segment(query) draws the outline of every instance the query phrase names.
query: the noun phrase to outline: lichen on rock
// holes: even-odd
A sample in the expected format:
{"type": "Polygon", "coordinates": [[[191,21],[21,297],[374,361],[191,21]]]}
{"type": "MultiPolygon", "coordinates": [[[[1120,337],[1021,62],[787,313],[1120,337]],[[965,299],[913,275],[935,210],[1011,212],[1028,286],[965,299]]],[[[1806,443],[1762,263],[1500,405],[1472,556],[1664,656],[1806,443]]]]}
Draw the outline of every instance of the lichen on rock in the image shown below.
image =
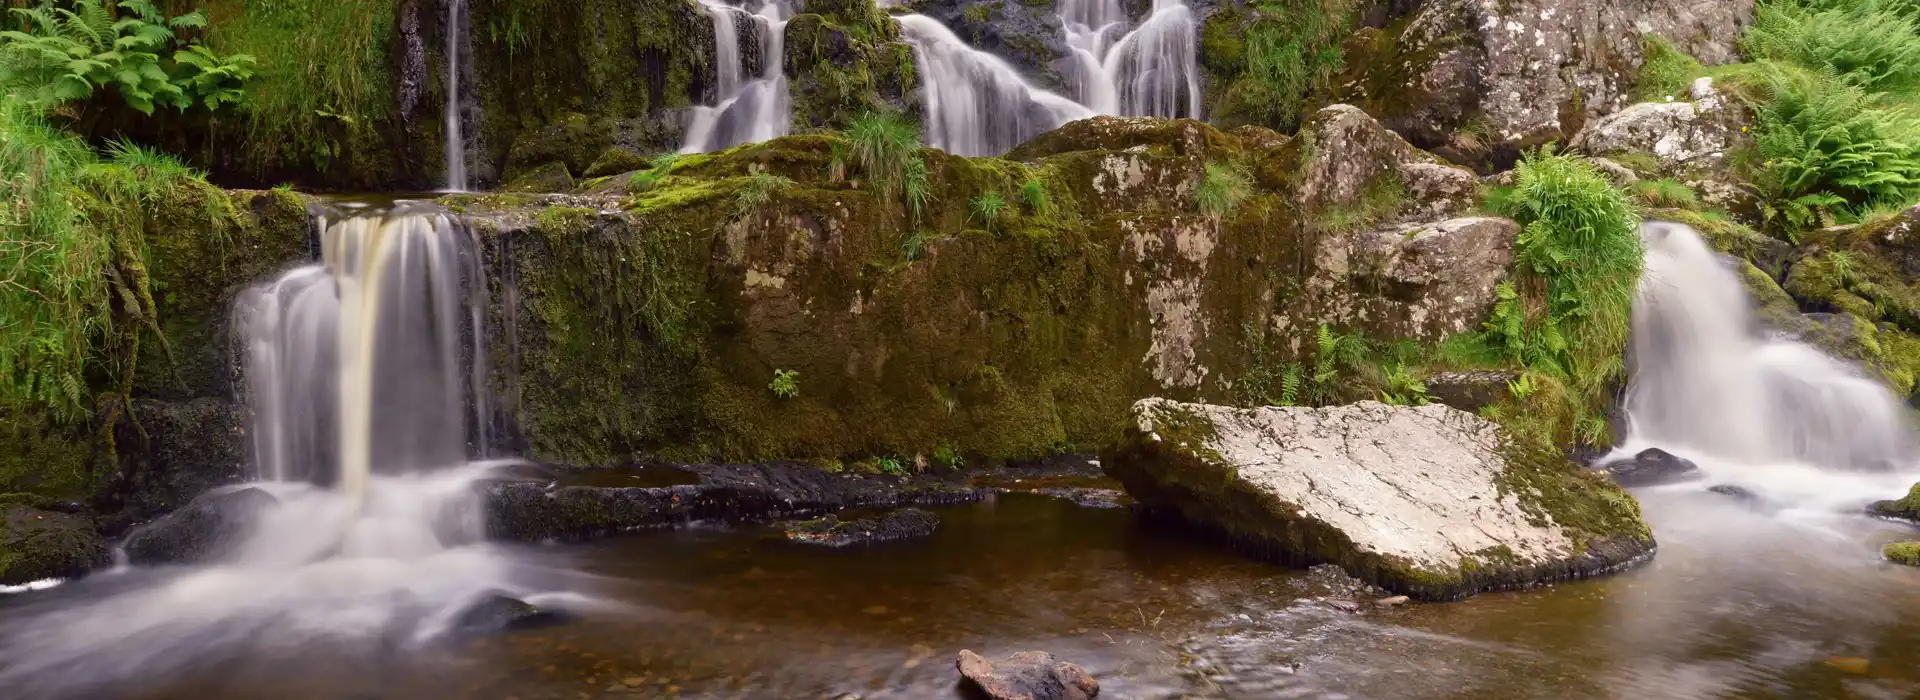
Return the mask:
{"type": "Polygon", "coordinates": [[[1642,560],[1653,550],[1653,540],[1632,497],[1556,455],[1517,447],[1487,420],[1446,406],[1396,407],[1370,402],[1338,407],[1236,409],[1148,398],[1136,404],[1122,440],[1102,457],[1102,467],[1148,510],[1196,524],[1289,564],[1337,563],[1355,576],[1395,592],[1433,600],[1455,599],[1481,591],[1518,587],[1606,573],[1642,560]]]}

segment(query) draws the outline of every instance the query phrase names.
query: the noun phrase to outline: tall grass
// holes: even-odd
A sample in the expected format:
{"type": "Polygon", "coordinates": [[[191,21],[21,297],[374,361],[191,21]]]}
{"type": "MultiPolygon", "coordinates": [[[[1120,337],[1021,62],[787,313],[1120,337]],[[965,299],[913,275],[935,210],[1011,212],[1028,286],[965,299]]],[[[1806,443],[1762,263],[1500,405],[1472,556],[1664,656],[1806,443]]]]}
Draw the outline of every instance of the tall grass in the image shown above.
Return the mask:
{"type": "Polygon", "coordinates": [[[0,231],[0,406],[10,412],[44,410],[63,422],[78,422],[90,414],[86,374],[95,338],[112,331],[108,281],[103,272],[113,256],[109,240],[86,223],[77,186],[94,156],[81,141],[49,126],[34,109],[15,99],[0,100],[0,231]]]}
{"type": "Polygon", "coordinates": [[[904,195],[912,212],[917,216],[929,199],[927,166],[920,153],[922,145],[920,132],[916,126],[899,115],[889,112],[867,113],[853,121],[845,133],[849,143],[840,159],[849,161],[885,196],[904,195]]]}
{"type": "Polygon", "coordinates": [[[267,0],[246,2],[237,12],[214,14],[208,40],[222,51],[250,54],[258,59],[259,67],[251,100],[246,144],[249,162],[258,168],[307,167],[326,173],[337,159],[376,145],[381,124],[389,118],[393,95],[387,46],[395,31],[395,0],[267,0]]]}
{"type": "Polygon", "coordinates": [[[1205,174],[1194,193],[1195,202],[1201,213],[1216,220],[1232,215],[1252,193],[1252,184],[1246,176],[1230,165],[1210,162],[1205,165],[1205,174]]]}
{"type": "Polygon", "coordinates": [[[1652,101],[1678,94],[1687,88],[1690,81],[1703,72],[1702,64],[1667,40],[1656,35],[1647,35],[1642,41],[1644,60],[1637,79],[1632,99],[1636,102],[1652,101]]]}
{"type": "Polygon", "coordinates": [[[1607,390],[1622,373],[1631,307],[1643,264],[1638,212],[1629,197],[1583,159],[1542,149],[1523,158],[1516,168],[1516,185],[1498,206],[1524,227],[1516,243],[1515,279],[1499,285],[1495,310],[1480,341],[1512,362],[1525,366],[1533,383],[1555,388],[1540,395],[1547,399],[1508,424],[1517,431],[1560,445],[1574,439],[1597,443],[1607,432],[1602,413],[1610,401],[1607,390]]]}
{"type": "Polygon", "coordinates": [[[1235,87],[1255,120],[1275,127],[1291,129],[1304,117],[1312,94],[1335,76],[1345,66],[1341,44],[1351,29],[1355,6],[1354,0],[1266,0],[1252,4],[1257,17],[1246,29],[1245,70],[1235,87]]]}

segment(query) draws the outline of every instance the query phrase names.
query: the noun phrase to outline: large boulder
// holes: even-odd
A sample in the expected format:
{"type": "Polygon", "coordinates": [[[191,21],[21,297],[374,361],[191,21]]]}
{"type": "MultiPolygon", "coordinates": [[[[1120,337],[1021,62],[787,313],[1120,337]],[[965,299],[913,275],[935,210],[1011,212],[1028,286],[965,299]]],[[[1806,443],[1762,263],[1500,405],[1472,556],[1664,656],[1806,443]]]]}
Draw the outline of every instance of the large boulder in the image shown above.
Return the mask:
{"type": "Polygon", "coordinates": [[[44,510],[18,505],[0,504],[0,586],[12,586],[48,579],[76,578],[109,562],[109,552],[105,542],[88,519],[80,515],[44,510]]]}
{"type": "Polygon", "coordinates": [[[190,564],[218,561],[233,555],[255,530],[263,513],[278,504],[278,499],[261,489],[249,487],[240,489],[210,492],[195,499],[185,507],[134,531],[123,541],[122,546],[129,563],[137,565],[190,564]]]}
{"type": "Polygon", "coordinates": [[[1637,104],[1589,123],[1572,141],[1572,147],[1596,156],[1605,156],[1627,153],[1649,154],[1657,158],[1664,173],[1673,174],[1721,171],[1726,164],[1729,154],[1752,142],[1747,128],[1751,117],[1741,103],[1724,95],[1714,88],[1712,79],[1703,77],[1693,83],[1689,92],[1690,100],[1643,103],[1637,104]]]}
{"type": "Polygon", "coordinates": [[[1057,659],[1053,654],[1042,651],[1019,652],[999,662],[992,662],[969,650],[961,650],[955,663],[966,682],[992,700],[1089,700],[1099,695],[1099,684],[1082,666],[1057,659]]]}
{"type": "Polygon", "coordinates": [[[1511,0],[1441,0],[1417,3],[1392,3],[1400,12],[1382,27],[1363,29],[1345,44],[1347,72],[1337,80],[1334,98],[1362,106],[1415,143],[1457,161],[1508,162],[1524,148],[1569,138],[1588,121],[1624,108],[1646,57],[1644,35],[1659,36],[1709,65],[1735,60],[1739,27],[1751,18],[1753,0],[1700,0],[1678,3],[1647,3],[1636,0],[1511,0]]]}
{"type": "Polygon", "coordinates": [[[1429,600],[1452,600],[1486,590],[1514,588],[1611,572],[1646,558],[1655,542],[1631,496],[1552,452],[1506,439],[1496,424],[1447,406],[1396,407],[1373,402],[1326,408],[1279,407],[1239,409],[1155,399],[1139,401],[1121,443],[1102,458],[1103,467],[1152,513],[1177,518],[1220,533],[1257,552],[1291,565],[1336,563],[1356,577],[1394,592],[1429,600]]]}
{"type": "Polygon", "coordinates": [[[1275,324],[1283,329],[1328,324],[1363,328],[1371,337],[1408,338],[1437,341],[1449,335],[1479,328],[1493,310],[1498,283],[1507,278],[1519,227],[1511,220],[1494,217],[1469,217],[1428,224],[1414,224],[1322,237],[1317,248],[1315,274],[1305,282],[1305,302],[1276,315],[1275,324]]]}

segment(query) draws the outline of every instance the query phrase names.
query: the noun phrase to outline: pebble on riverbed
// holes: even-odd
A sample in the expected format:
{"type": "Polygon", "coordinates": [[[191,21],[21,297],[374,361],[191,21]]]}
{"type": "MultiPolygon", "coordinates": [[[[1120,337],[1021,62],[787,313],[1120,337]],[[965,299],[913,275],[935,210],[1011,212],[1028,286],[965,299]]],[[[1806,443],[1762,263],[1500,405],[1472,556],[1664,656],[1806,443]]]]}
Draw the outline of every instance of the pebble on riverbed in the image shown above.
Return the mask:
{"type": "Polygon", "coordinates": [[[832,514],[816,519],[791,523],[786,526],[785,536],[790,541],[836,547],[875,542],[908,539],[930,536],[938,528],[938,517],[924,510],[909,508],[896,511],[879,518],[844,521],[832,514]]]}

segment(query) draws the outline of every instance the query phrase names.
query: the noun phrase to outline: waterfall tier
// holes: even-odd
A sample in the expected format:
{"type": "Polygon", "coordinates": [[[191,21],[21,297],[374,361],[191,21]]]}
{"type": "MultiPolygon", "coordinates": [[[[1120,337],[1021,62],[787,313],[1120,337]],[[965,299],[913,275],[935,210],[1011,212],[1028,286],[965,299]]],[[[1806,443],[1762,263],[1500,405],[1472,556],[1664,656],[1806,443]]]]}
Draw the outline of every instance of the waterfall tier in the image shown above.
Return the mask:
{"type": "Polygon", "coordinates": [[[695,107],[683,138],[682,153],[709,152],[786,135],[790,129],[792,103],[788,79],[781,65],[785,28],[795,9],[789,0],[764,0],[751,12],[719,0],[701,0],[713,22],[715,37],[715,78],[717,101],[714,105],[695,107]],[[743,59],[742,44],[757,45],[759,74],[748,76],[749,62],[743,59]]]}

